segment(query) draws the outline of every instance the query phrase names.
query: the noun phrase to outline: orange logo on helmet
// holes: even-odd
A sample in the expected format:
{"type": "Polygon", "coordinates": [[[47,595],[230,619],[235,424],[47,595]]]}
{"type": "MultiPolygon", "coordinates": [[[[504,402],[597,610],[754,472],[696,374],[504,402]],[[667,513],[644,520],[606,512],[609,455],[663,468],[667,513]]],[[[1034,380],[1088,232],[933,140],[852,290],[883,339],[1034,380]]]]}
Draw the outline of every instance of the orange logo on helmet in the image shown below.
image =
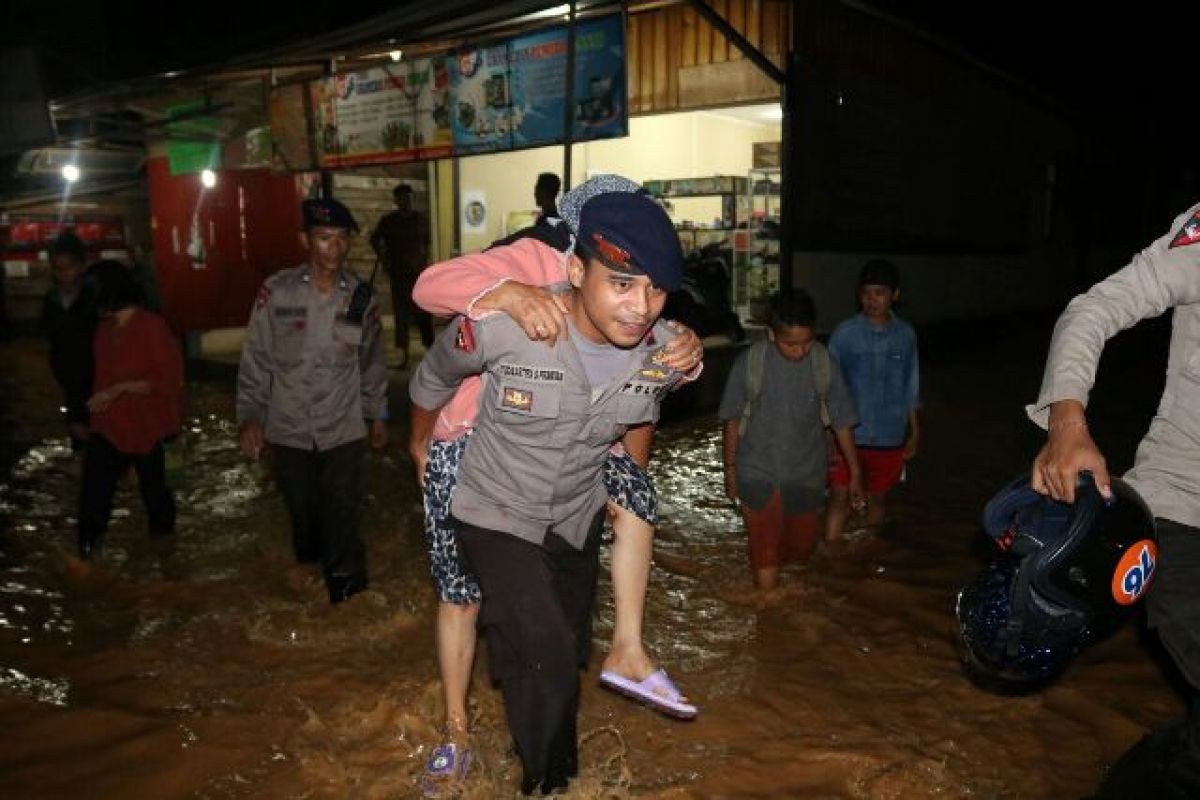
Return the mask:
{"type": "Polygon", "coordinates": [[[608,241],[600,233],[593,233],[592,237],[598,252],[602,259],[611,266],[623,269],[629,269],[630,254],[622,248],[608,241]]]}
{"type": "Polygon", "coordinates": [[[1154,541],[1147,539],[1136,542],[1127,550],[1118,563],[1113,574],[1111,586],[1112,596],[1117,603],[1124,606],[1131,605],[1140,599],[1149,587],[1157,568],[1157,547],[1154,541]]]}

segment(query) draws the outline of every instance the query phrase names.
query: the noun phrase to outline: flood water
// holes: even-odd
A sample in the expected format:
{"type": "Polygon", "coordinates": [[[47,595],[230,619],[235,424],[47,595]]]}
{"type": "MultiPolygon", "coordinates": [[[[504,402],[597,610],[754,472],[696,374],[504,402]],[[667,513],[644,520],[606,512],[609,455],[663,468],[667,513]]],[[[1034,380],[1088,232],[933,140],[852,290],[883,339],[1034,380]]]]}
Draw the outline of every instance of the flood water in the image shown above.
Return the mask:
{"type": "MultiPolygon", "coordinates": [[[[884,534],[785,571],[782,589],[770,597],[752,591],[740,521],[723,498],[716,418],[710,413],[671,421],[658,436],[652,467],[664,507],[645,625],[652,650],[702,710],[694,723],[673,722],[596,687],[597,666],[611,627],[611,594],[603,576],[592,670],[585,675],[580,725],[582,772],[568,796],[583,798],[1076,798],[1092,792],[1107,766],[1150,727],[1183,713],[1147,639],[1132,625],[1082,655],[1059,682],[1041,694],[1013,699],[986,694],[961,677],[954,645],[953,598],[987,553],[977,520],[984,501],[1029,462],[1040,439],[1020,409],[1035,396],[1049,324],[1038,318],[922,332],[926,424],[921,453],[893,497],[884,534]]],[[[229,379],[195,380],[190,384],[186,466],[175,476],[180,515],[177,535],[167,546],[148,539],[132,479],[122,485],[103,563],[86,570],[71,559],[78,472],[57,417],[58,399],[38,341],[0,343],[0,520],[0,727],[0,794],[15,798],[412,798],[442,715],[431,631],[435,604],[422,545],[419,500],[404,449],[404,413],[396,413],[388,450],[370,455],[363,531],[369,547],[372,590],[332,608],[315,571],[292,564],[286,517],[267,468],[250,467],[236,453],[229,379]]],[[[1162,324],[1121,337],[1103,367],[1093,425],[1115,468],[1127,467],[1161,385],[1166,342],[1162,324]]],[[[480,658],[472,690],[477,764],[464,796],[512,797],[519,778],[499,703],[480,658]]]]}

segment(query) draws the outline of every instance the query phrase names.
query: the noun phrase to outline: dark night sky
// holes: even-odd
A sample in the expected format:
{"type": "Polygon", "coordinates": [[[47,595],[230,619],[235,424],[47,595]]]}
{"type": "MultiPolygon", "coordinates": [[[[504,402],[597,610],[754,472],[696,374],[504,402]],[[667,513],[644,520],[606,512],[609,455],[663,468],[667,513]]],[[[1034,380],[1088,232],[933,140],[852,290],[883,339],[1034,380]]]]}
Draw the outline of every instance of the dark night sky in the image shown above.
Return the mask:
{"type": "Polygon", "coordinates": [[[232,56],[325,33],[404,5],[406,0],[341,0],[320,2],[302,0],[286,3],[249,0],[208,0],[191,3],[166,3],[96,2],[92,0],[4,0],[6,24],[0,25],[0,46],[36,43],[43,52],[46,69],[58,84],[70,83],[69,90],[87,86],[87,79],[112,80],[211,64],[232,56]]]}
{"type": "MultiPolygon", "coordinates": [[[[1149,117],[1171,103],[1186,104],[1191,82],[1185,77],[1185,60],[1195,52],[1194,33],[1183,3],[1147,3],[1100,11],[1100,5],[1056,0],[978,3],[967,0],[873,0],[870,5],[911,22],[1067,105],[1102,120],[1149,117]]],[[[53,73],[111,79],[211,63],[233,54],[330,31],[415,0],[294,0],[288,3],[223,0],[172,4],[99,3],[92,0],[5,0],[6,24],[0,26],[0,44],[39,42],[46,48],[53,73]]]]}
{"type": "Polygon", "coordinates": [[[1196,33],[1183,3],[1157,2],[1111,6],[1056,0],[975,3],[931,0],[876,0],[871,4],[890,14],[910,20],[941,39],[1047,95],[1067,109],[1078,112],[1096,124],[1110,124],[1133,130],[1182,128],[1182,117],[1192,118],[1186,97],[1195,69],[1196,33]]]}

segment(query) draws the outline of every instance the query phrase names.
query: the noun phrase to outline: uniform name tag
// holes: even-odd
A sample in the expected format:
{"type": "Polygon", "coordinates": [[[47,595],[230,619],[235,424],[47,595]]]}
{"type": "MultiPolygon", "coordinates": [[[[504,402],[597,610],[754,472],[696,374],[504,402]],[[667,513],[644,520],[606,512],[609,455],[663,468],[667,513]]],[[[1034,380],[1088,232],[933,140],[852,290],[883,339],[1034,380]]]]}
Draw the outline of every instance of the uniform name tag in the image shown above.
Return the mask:
{"type": "Polygon", "coordinates": [[[561,382],[565,379],[563,371],[559,369],[508,364],[499,364],[499,371],[502,376],[542,382],[561,382]]]}

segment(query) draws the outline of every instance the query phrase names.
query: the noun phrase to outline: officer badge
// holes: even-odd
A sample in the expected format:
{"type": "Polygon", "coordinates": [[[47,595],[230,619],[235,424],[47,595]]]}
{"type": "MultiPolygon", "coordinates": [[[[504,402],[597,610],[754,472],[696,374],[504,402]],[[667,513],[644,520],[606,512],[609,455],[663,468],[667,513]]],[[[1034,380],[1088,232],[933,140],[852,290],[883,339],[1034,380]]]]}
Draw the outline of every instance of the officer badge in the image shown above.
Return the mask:
{"type": "Polygon", "coordinates": [[[1190,219],[1185,223],[1172,239],[1169,245],[1169,249],[1179,247],[1191,245],[1200,242],[1200,210],[1192,215],[1190,219]]]}
{"type": "Polygon", "coordinates": [[[461,322],[455,338],[455,349],[468,354],[473,353],[476,345],[472,322],[470,319],[464,318],[461,322]]]}
{"type": "Polygon", "coordinates": [[[640,370],[639,375],[648,380],[661,382],[666,380],[670,376],[670,372],[660,367],[648,367],[640,370]]]}
{"type": "Polygon", "coordinates": [[[502,389],[502,405],[503,407],[521,411],[528,411],[532,408],[534,396],[532,391],[508,387],[502,389]]]}

